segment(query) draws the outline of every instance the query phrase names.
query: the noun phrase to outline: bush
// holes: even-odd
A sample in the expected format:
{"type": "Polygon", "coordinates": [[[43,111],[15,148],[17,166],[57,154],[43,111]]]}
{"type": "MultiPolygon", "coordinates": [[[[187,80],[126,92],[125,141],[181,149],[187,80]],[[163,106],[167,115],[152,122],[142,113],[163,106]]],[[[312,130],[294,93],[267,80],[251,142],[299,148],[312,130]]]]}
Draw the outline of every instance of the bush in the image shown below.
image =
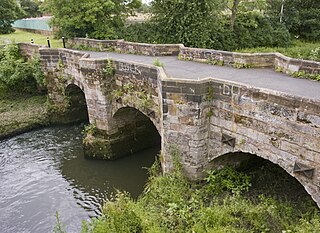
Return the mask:
{"type": "Polygon", "coordinates": [[[249,176],[243,173],[235,171],[235,170],[229,167],[226,167],[219,171],[215,170],[213,171],[209,171],[207,177],[205,178],[206,184],[206,193],[210,195],[210,193],[212,193],[216,195],[221,193],[224,191],[228,191],[232,193],[238,195],[242,193],[240,192],[247,191],[251,185],[251,181],[249,176]]]}
{"type": "Polygon", "coordinates": [[[200,233],[211,232],[302,232],[306,228],[308,232],[317,232],[320,228],[320,217],[313,207],[303,214],[293,204],[286,202],[279,202],[272,198],[261,195],[254,202],[239,194],[250,187],[250,181],[249,177],[230,168],[226,168],[219,171],[210,172],[204,184],[196,184],[189,181],[184,177],[182,168],[179,162],[179,152],[172,147],[171,151],[174,163],[174,170],[171,174],[161,175],[157,171],[155,164],[151,171],[151,176],[144,192],[138,200],[134,201],[126,194],[117,194],[115,200],[106,204],[103,212],[103,216],[90,223],[84,223],[82,233],[121,232],[176,232],[196,232],[200,233]],[[222,191],[225,191],[224,195],[216,195],[222,191]]]}
{"type": "Polygon", "coordinates": [[[236,49],[262,46],[279,47],[288,47],[291,43],[289,31],[281,24],[273,21],[267,17],[257,13],[252,12],[245,14],[240,14],[237,19],[235,26],[234,37],[237,45],[236,49]]]}
{"type": "Polygon", "coordinates": [[[122,37],[127,41],[137,42],[146,43],[157,43],[157,34],[155,26],[153,23],[146,21],[148,22],[141,23],[137,23],[131,24],[126,27],[122,37]]]}
{"type": "Polygon", "coordinates": [[[18,46],[11,44],[6,46],[4,49],[0,50],[0,84],[7,92],[16,93],[28,94],[32,94],[37,92],[44,87],[44,75],[41,70],[41,66],[39,58],[35,58],[28,62],[20,55],[18,46]]]}

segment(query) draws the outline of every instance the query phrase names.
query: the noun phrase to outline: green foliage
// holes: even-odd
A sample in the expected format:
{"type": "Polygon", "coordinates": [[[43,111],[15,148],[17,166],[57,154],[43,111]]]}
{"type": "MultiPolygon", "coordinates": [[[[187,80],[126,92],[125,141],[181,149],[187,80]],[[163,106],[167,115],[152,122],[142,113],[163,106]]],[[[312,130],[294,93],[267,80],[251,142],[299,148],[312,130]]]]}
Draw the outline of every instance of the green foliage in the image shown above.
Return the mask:
{"type": "Polygon", "coordinates": [[[249,48],[238,50],[236,51],[241,52],[248,52],[252,53],[259,52],[278,52],[283,54],[289,57],[301,59],[320,61],[320,43],[310,43],[302,41],[297,40],[293,42],[293,44],[289,47],[265,47],[249,48]]]}
{"type": "Polygon", "coordinates": [[[0,34],[5,34],[10,33],[14,31],[12,27],[12,23],[22,15],[22,12],[19,6],[18,5],[16,0],[1,0],[0,3],[0,34]]]}
{"type": "Polygon", "coordinates": [[[187,46],[197,47],[201,48],[206,47],[210,36],[210,29],[215,21],[211,20],[216,17],[215,12],[220,8],[215,3],[215,1],[207,0],[202,1],[194,0],[185,1],[175,0],[171,1],[155,0],[152,3],[153,16],[152,21],[157,30],[157,37],[156,41],[159,43],[182,43],[187,46]]]}
{"type": "Polygon", "coordinates": [[[284,8],[283,15],[283,22],[286,27],[294,37],[310,41],[318,41],[320,37],[320,23],[319,19],[320,9],[320,2],[313,0],[292,0],[288,1],[276,0],[268,1],[268,7],[267,12],[274,21],[279,21],[281,5],[283,4],[284,8]]]}
{"type": "Polygon", "coordinates": [[[113,77],[115,73],[115,69],[113,65],[113,61],[111,59],[107,59],[105,67],[103,69],[103,73],[104,73],[106,77],[113,77]]]}
{"type": "Polygon", "coordinates": [[[97,128],[95,124],[88,124],[90,125],[86,125],[85,124],[83,133],[86,135],[95,135],[97,131],[97,128]]]}
{"type": "Polygon", "coordinates": [[[307,73],[304,71],[297,71],[299,72],[295,72],[290,75],[296,78],[302,78],[309,79],[317,81],[320,81],[320,74],[311,74],[307,73]]]}
{"type": "Polygon", "coordinates": [[[164,67],[164,64],[159,60],[161,59],[157,58],[153,60],[153,65],[159,67],[164,67]]]}
{"type": "Polygon", "coordinates": [[[56,211],[56,223],[53,230],[53,233],[67,233],[64,226],[63,226],[61,221],[60,218],[58,211],[56,211]]]}
{"type": "Polygon", "coordinates": [[[102,212],[102,216],[96,220],[94,220],[90,226],[85,224],[84,223],[82,233],[93,232],[99,233],[112,232],[135,233],[142,232],[142,228],[141,223],[142,221],[133,210],[131,205],[132,201],[128,194],[118,192],[115,197],[114,201],[110,201],[106,203],[104,207],[102,212]]]}
{"type": "Polygon", "coordinates": [[[281,24],[277,22],[274,22],[269,18],[256,12],[248,12],[250,13],[239,14],[235,23],[234,30],[234,38],[236,45],[234,49],[249,47],[268,46],[278,47],[280,46],[285,47],[289,46],[291,42],[289,33],[287,29],[281,24]]]}
{"type": "Polygon", "coordinates": [[[3,87],[8,91],[14,92],[22,94],[31,94],[39,91],[39,89],[44,88],[44,75],[41,70],[41,66],[39,58],[33,58],[30,62],[26,62],[24,58],[20,55],[18,45],[9,44],[11,45],[6,45],[4,49],[0,50],[0,82],[3,87]]]}
{"type": "MultiPolygon", "coordinates": [[[[264,0],[256,1],[240,1],[239,9],[233,23],[234,25],[230,29],[230,20],[229,15],[225,13],[229,8],[232,3],[226,4],[222,1],[198,1],[194,0],[190,1],[181,1],[177,0],[171,1],[156,0],[152,2],[153,14],[150,21],[142,24],[129,25],[123,37],[127,40],[139,42],[158,43],[182,43],[187,46],[202,48],[209,48],[225,50],[232,50],[251,47],[262,46],[280,46],[287,47],[291,42],[289,33],[286,27],[261,12],[266,8],[266,3],[264,0]]],[[[219,61],[213,61],[213,63],[219,63],[219,61]]]]}
{"type": "Polygon", "coordinates": [[[272,198],[261,195],[253,202],[239,194],[249,188],[250,180],[247,176],[228,168],[219,171],[209,172],[204,184],[193,184],[184,177],[179,159],[181,156],[176,147],[171,147],[170,151],[174,162],[174,170],[171,174],[162,175],[157,172],[158,168],[153,168],[151,174],[157,174],[150,177],[143,194],[135,202],[126,194],[118,193],[113,201],[108,201],[103,210],[103,215],[89,223],[84,224],[82,233],[119,232],[181,232],[216,232],[313,232],[317,232],[320,228],[320,215],[313,209],[309,209],[305,214],[301,214],[291,203],[277,201],[272,198]],[[224,191],[225,195],[215,195],[216,189],[224,191]]]}
{"type": "Polygon", "coordinates": [[[25,18],[37,17],[42,16],[40,9],[41,2],[37,0],[19,0],[21,7],[25,14],[24,15],[25,18]]]}
{"type": "Polygon", "coordinates": [[[213,193],[216,195],[221,193],[224,191],[229,191],[234,194],[238,195],[242,192],[244,191],[248,191],[249,188],[251,184],[251,181],[249,176],[243,173],[235,171],[235,170],[229,167],[225,167],[227,168],[224,168],[219,171],[215,170],[213,171],[209,171],[207,176],[205,179],[206,183],[207,181],[206,192],[209,193],[213,193]]]}
{"type": "Polygon", "coordinates": [[[68,1],[62,0],[47,0],[45,4],[44,8],[53,14],[53,19],[51,24],[59,29],[57,32],[57,36],[76,37],[84,37],[89,36],[90,38],[103,39],[116,39],[124,30],[125,19],[128,15],[132,15],[134,10],[140,7],[141,2],[138,0],[94,0],[90,1],[84,0],[72,0],[68,1]]]}

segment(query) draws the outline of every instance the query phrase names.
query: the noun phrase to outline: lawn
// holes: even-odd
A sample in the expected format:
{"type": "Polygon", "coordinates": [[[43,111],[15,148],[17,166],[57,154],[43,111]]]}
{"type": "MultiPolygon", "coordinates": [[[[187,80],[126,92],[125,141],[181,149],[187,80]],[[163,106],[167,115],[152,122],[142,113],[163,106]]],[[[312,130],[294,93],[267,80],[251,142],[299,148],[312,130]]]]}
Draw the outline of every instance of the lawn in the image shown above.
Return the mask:
{"type": "Polygon", "coordinates": [[[251,53],[264,52],[278,52],[290,57],[294,58],[310,60],[320,61],[320,41],[318,42],[313,43],[300,41],[299,40],[295,40],[290,47],[264,47],[250,48],[238,50],[238,52],[247,52],[251,53]]]}
{"type": "MultiPolygon", "coordinates": [[[[4,44],[8,41],[15,42],[15,43],[24,42],[31,42],[31,39],[33,39],[35,44],[38,44],[47,45],[47,36],[42,35],[33,33],[27,32],[21,30],[17,30],[13,33],[9,34],[0,34],[0,45],[3,44],[4,44]]],[[[49,39],[50,39],[51,47],[54,48],[58,48],[62,47],[62,41],[61,39],[57,40],[52,37],[54,36],[50,36],[49,39]]]]}

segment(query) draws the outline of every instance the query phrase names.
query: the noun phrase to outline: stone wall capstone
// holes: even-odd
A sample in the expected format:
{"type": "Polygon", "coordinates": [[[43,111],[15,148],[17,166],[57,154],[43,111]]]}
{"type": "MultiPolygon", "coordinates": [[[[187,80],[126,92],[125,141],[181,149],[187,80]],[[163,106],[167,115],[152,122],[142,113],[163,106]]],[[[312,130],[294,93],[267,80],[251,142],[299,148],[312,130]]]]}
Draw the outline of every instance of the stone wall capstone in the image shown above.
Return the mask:
{"type": "Polygon", "coordinates": [[[211,64],[216,65],[223,65],[232,66],[236,68],[268,67],[272,67],[277,70],[289,74],[293,74],[293,73],[302,71],[309,74],[320,74],[320,62],[290,58],[279,53],[246,53],[230,52],[217,50],[182,47],[180,48],[179,58],[183,60],[193,61],[211,64]]]}
{"type": "Polygon", "coordinates": [[[124,53],[128,53],[145,55],[150,56],[176,56],[179,54],[180,48],[184,46],[181,44],[149,44],[143,43],[129,42],[122,40],[99,40],[83,38],[74,38],[66,40],[68,47],[76,49],[88,50],[105,51],[124,53]]]}

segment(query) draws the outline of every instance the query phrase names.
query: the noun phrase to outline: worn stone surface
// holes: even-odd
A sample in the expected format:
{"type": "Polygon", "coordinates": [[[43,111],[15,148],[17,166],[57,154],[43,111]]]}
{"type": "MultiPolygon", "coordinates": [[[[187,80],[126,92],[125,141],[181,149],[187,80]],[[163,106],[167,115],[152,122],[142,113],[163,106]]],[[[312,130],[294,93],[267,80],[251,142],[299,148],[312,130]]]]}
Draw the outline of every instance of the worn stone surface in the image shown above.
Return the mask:
{"type": "MultiPolygon", "coordinates": [[[[236,152],[242,152],[256,155],[277,164],[298,180],[305,188],[316,202],[320,205],[320,100],[291,95],[280,92],[258,88],[234,82],[219,80],[211,78],[199,80],[185,80],[168,78],[162,68],[132,62],[117,60],[112,61],[111,70],[107,59],[91,58],[87,54],[65,49],[39,49],[42,61],[43,68],[46,73],[50,100],[58,106],[65,106],[65,91],[69,84],[77,85],[85,94],[90,122],[96,126],[102,137],[87,150],[100,148],[105,153],[95,154],[96,157],[110,157],[120,144],[108,142],[121,142],[128,141],[128,145],[135,145],[133,140],[142,138],[148,129],[154,126],[161,137],[162,151],[162,167],[165,172],[169,172],[172,168],[172,159],[169,152],[172,145],[176,145],[181,153],[181,161],[188,177],[192,179],[201,179],[207,170],[224,165],[224,161],[233,164],[240,164],[239,156],[230,156],[224,159],[224,155],[236,152]],[[294,166],[296,162],[314,170],[314,176],[310,179],[301,172],[294,172],[294,166]],[[142,135],[137,137],[133,135],[142,135]]],[[[244,57],[227,54],[229,58],[245,59],[244,57]]],[[[155,138],[145,143],[150,145],[158,139],[155,138]]],[[[199,60],[203,57],[203,53],[199,53],[199,60]]],[[[123,149],[128,153],[129,149],[123,149]]]]}
{"type": "Polygon", "coordinates": [[[129,42],[122,40],[99,40],[83,38],[71,38],[73,39],[68,39],[67,43],[68,47],[78,49],[88,50],[105,51],[112,51],[122,53],[138,54],[150,56],[159,56],[178,55],[181,47],[184,45],[178,44],[149,44],[143,43],[129,42]]]}
{"type": "Polygon", "coordinates": [[[243,53],[223,51],[218,50],[181,47],[179,55],[180,59],[184,60],[201,62],[210,64],[219,65],[223,65],[232,66],[238,68],[266,67],[273,67],[278,70],[285,73],[290,74],[301,71],[311,74],[320,74],[320,62],[304,60],[290,58],[279,53],[243,53]]]}

